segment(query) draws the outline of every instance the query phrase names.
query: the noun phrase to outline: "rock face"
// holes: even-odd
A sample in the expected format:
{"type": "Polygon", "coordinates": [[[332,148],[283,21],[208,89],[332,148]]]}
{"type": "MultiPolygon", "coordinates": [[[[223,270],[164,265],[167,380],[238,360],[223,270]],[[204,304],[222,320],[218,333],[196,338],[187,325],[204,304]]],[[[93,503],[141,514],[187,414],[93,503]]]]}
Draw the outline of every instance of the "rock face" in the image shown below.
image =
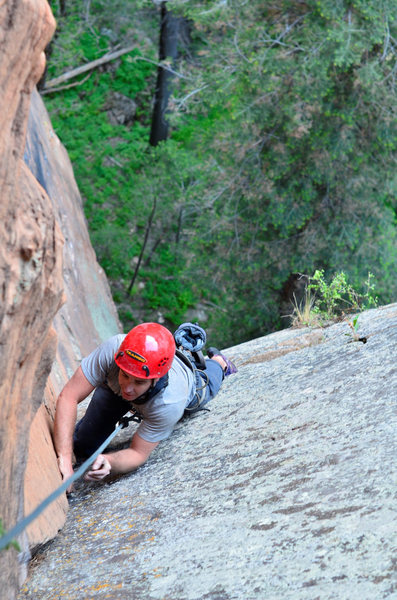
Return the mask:
{"type": "MultiPolygon", "coordinates": [[[[1,38],[0,73],[0,242],[0,366],[2,375],[0,385],[1,422],[0,427],[1,490],[0,517],[6,530],[10,528],[60,484],[60,478],[51,439],[51,427],[55,400],[61,388],[78,365],[80,358],[104,339],[121,329],[104,274],[98,265],[90,242],[72,169],[66,153],[53,131],[47,114],[37,92],[32,93],[45,65],[43,50],[56,27],[46,0],[17,0],[0,3],[0,34],[1,38]]],[[[18,554],[14,548],[0,552],[0,600],[13,599],[23,577],[23,564],[29,548],[53,537],[64,522],[67,508],[66,497],[50,506],[20,539],[22,564],[18,567],[18,554]]]]}
{"type": "MultiPolygon", "coordinates": [[[[354,341],[346,322],[317,330],[285,330],[229,349],[226,353],[238,364],[239,372],[227,379],[209,411],[180,422],[170,439],[160,444],[146,465],[134,473],[103,484],[81,482],[73,499],[65,527],[56,539],[38,555],[18,600],[51,600],[55,598],[131,600],[266,600],[373,600],[397,598],[396,547],[396,419],[397,371],[394,357],[397,340],[397,304],[362,313],[359,318],[359,336],[368,338],[366,343],[354,341]]],[[[123,434],[131,437],[133,426],[123,434]]]]}
{"type": "MultiPolygon", "coordinates": [[[[79,365],[79,361],[102,341],[120,331],[120,325],[105,276],[97,261],[90,242],[78,189],[73,174],[73,169],[65,149],[53,131],[50,120],[38,92],[34,90],[32,96],[24,158],[30,170],[47,193],[50,204],[65,239],[63,259],[64,304],[53,320],[58,339],[56,356],[46,388],[43,402],[34,419],[30,433],[29,457],[25,477],[25,513],[28,514],[62,482],[52,447],[51,432],[56,399],[64,384],[79,365]]],[[[27,529],[30,547],[53,538],[64,522],[67,510],[66,496],[61,496],[27,529]]]]}
{"type": "MultiPolygon", "coordinates": [[[[51,327],[52,319],[60,305],[62,294],[62,236],[44,191],[24,164],[22,159],[31,91],[42,73],[45,64],[43,50],[54,30],[55,24],[47,2],[15,0],[0,3],[0,34],[1,38],[0,81],[0,279],[1,296],[0,309],[0,400],[1,406],[0,439],[0,459],[2,467],[0,478],[1,499],[0,503],[2,524],[8,529],[23,515],[23,476],[25,468],[30,424],[41,401],[45,384],[56,348],[56,336],[51,327]]],[[[5,600],[12,596],[18,582],[17,554],[14,549],[0,553],[0,583],[1,595],[5,600]]]]}

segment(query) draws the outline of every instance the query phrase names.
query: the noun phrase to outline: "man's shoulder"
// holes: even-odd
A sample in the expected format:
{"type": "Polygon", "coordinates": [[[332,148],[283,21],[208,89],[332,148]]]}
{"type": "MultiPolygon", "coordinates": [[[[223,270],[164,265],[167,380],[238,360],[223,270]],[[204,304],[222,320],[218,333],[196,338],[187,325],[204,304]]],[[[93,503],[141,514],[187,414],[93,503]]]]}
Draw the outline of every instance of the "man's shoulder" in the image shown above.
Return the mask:
{"type": "Polygon", "coordinates": [[[122,342],[126,336],[127,335],[123,333],[119,333],[112,336],[106,340],[101,344],[100,344],[99,348],[106,348],[108,347],[118,349],[122,342]]]}
{"type": "Polygon", "coordinates": [[[169,376],[169,382],[167,387],[162,392],[162,402],[167,405],[176,405],[185,403],[185,407],[189,399],[190,399],[193,392],[194,384],[194,379],[192,370],[176,357],[168,374],[169,376]]]}
{"type": "Polygon", "coordinates": [[[117,350],[120,346],[122,342],[125,337],[125,334],[116,334],[103,342],[91,353],[92,355],[105,356],[109,356],[113,358],[117,350]]]}
{"type": "Polygon", "coordinates": [[[92,385],[98,385],[105,380],[115,365],[114,356],[121,343],[125,336],[124,334],[116,334],[102,343],[92,352],[81,361],[81,367],[85,375],[92,385]]]}

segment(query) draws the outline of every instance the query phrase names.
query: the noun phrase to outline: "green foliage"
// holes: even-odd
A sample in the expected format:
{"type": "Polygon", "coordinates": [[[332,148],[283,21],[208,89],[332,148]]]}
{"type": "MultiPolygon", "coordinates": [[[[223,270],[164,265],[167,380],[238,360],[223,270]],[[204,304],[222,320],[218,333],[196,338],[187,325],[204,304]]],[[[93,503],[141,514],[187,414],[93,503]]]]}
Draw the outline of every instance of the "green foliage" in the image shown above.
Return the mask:
{"type": "Polygon", "coordinates": [[[75,87],[45,98],[55,129],[66,146],[73,163],[96,253],[107,274],[126,327],[143,318],[154,319],[159,311],[174,325],[199,303],[206,308],[211,343],[227,346],[281,327],[279,308],[281,291],[292,272],[320,272],[316,285],[332,277],[327,291],[349,298],[349,291],[337,292],[338,286],[359,290],[369,271],[374,274],[380,303],[396,300],[397,241],[396,228],[397,193],[396,162],[397,129],[395,87],[397,33],[394,0],[321,0],[262,2],[169,0],[168,7],[191,20],[191,53],[185,51],[176,68],[182,77],[175,78],[169,117],[171,128],[170,140],[154,149],[148,147],[152,95],[155,87],[159,14],[151,1],[106,3],[102,0],[91,3],[91,14],[75,0],[68,2],[68,14],[60,23],[49,65],[49,77],[96,58],[115,45],[127,45],[136,39],[137,49],[75,87]],[[137,102],[137,117],[132,126],[111,125],[105,109],[110,96],[116,90],[137,102]],[[126,294],[142,251],[142,262],[130,298],[126,294]],[[344,281],[334,282],[332,273],[343,273],[344,281]],[[150,229],[147,224],[155,207],[155,215],[150,229]]]}
{"type": "MultiPolygon", "coordinates": [[[[347,314],[361,312],[372,307],[377,307],[378,299],[375,294],[375,285],[373,276],[370,272],[359,292],[348,282],[348,276],[342,271],[332,275],[328,283],[325,277],[324,270],[318,269],[311,277],[305,276],[308,282],[303,300],[300,304],[295,299],[293,312],[291,316],[291,324],[295,326],[323,326],[335,320],[345,319],[347,314]]],[[[358,315],[356,314],[348,323],[355,334],[358,327],[358,315]]]]}
{"type": "MultiPolygon", "coordinates": [[[[20,545],[14,540],[13,539],[4,549],[6,550],[12,547],[19,552],[21,551],[20,545]]],[[[2,519],[0,519],[0,537],[4,536],[7,533],[3,525],[2,519]]]]}
{"type": "MultiPolygon", "coordinates": [[[[290,273],[312,270],[320,263],[329,274],[342,268],[356,287],[370,270],[376,276],[382,301],[392,300],[397,292],[392,271],[397,267],[396,238],[396,192],[390,193],[395,169],[395,95],[392,81],[396,52],[389,35],[395,28],[392,3],[349,3],[328,1],[306,3],[282,2],[270,5],[254,2],[244,4],[230,2],[220,15],[221,2],[201,3],[190,8],[192,18],[199,20],[198,37],[206,39],[206,48],[217,45],[217,58],[209,51],[201,56],[202,70],[206,72],[204,98],[189,107],[190,115],[197,114],[202,124],[194,143],[206,148],[219,168],[216,183],[225,190],[219,197],[224,225],[224,246],[235,249],[230,262],[244,292],[246,304],[260,329],[265,325],[271,328],[278,325],[277,296],[290,273]],[[233,227],[227,227],[227,219],[233,220],[233,227]]],[[[233,305],[233,314],[244,320],[233,305]]]]}
{"type": "Polygon", "coordinates": [[[344,313],[361,311],[377,305],[377,299],[375,295],[375,286],[373,280],[373,275],[369,273],[362,293],[358,293],[348,281],[346,274],[342,271],[334,275],[328,284],[324,277],[324,270],[315,270],[314,274],[309,280],[310,282],[308,286],[309,291],[314,292],[315,298],[314,305],[312,310],[326,320],[332,320],[344,313]]]}

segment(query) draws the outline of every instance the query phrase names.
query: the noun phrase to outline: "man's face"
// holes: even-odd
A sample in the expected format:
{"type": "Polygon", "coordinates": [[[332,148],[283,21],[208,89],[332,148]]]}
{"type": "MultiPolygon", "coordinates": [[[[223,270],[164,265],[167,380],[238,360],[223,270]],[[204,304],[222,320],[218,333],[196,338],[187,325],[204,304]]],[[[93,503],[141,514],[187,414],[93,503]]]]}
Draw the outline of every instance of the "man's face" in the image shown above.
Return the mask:
{"type": "Polygon", "coordinates": [[[121,390],[122,397],[126,400],[132,402],[147,391],[148,391],[152,384],[155,385],[159,379],[141,379],[129,374],[124,371],[120,369],[118,378],[121,390]]]}

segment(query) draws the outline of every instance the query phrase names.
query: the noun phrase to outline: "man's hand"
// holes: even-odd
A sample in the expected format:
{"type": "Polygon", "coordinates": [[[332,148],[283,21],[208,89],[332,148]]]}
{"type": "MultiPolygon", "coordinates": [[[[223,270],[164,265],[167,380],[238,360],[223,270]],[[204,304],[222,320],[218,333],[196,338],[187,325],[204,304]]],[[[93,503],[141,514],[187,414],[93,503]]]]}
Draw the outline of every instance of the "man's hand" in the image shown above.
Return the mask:
{"type": "Polygon", "coordinates": [[[90,481],[98,481],[110,474],[111,470],[111,466],[105,455],[100,454],[96,459],[92,465],[90,470],[85,474],[84,479],[90,481]]]}
{"type": "MultiPolygon", "coordinates": [[[[58,457],[57,461],[58,463],[58,467],[61,473],[63,481],[67,480],[70,477],[74,474],[73,466],[71,461],[62,457],[58,457]]],[[[66,492],[70,494],[73,490],[73,484],[72,484],[67,488],[66,492]]]]}
{"type": "Polygon", "coordinates": [[[157,446],[159,442],[148,442],[143,440],[136,432],[133,437],[129,448],[106,454],[107,455],[100,454],[93,463],[90,470],[85,474],[84,478],[89,481],[99,481],[111,473],[116,475],[127,473],[136,469],[144,463],[152,452],[157,446]]]}

